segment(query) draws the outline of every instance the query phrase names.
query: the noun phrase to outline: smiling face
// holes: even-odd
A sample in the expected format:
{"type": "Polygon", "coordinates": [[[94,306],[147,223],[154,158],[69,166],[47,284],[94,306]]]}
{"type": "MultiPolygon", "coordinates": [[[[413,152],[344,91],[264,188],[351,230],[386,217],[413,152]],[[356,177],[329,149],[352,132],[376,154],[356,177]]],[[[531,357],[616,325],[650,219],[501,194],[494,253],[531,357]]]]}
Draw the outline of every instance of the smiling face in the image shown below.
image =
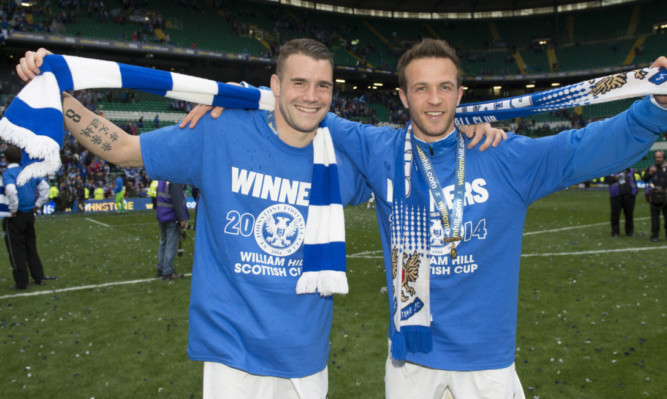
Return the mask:
{"type": "Polygon", "coordinates": [[[405,68],[405,89],[399,89],[399,95],[404,106],[409,109],[415,137],[428,142],[432,142],[444,137],[454,129],[454,121],[455,111],[460,101],[463,91],[457,83],[458,75],[458,70],[454,63],[448,58],[430,58],[413,59],[405,68]]]}
{"type": "Polygon", "coordinates": [[[333,83],[333,70],[331,64],[328,60],[317,60],[303,54],[292,54],[285,61],[280,72],[280,76],[275,74],[271,76],[271,88],[277,100],[278,111],[275,115],[277,128],[279,137],[288,144],[298,147],[306,146],[313,140],[314,134],[330,107],[332,99],[333,83]]]}

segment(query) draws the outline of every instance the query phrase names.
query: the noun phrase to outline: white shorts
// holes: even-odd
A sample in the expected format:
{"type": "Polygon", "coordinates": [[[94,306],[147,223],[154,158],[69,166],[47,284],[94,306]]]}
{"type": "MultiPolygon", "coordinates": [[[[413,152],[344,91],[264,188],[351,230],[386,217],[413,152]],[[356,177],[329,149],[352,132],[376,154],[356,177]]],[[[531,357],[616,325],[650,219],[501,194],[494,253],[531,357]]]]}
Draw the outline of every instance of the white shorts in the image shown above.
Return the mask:
{"type": "Polygon", "coordinates": [[[325,399],[328,391],[328,368],[317,373],[301,378],[286,378],[255,375],[215,362],[204,362],[203,385],[203,399],[284,399],[325,399]]]}
{"type": "Polygon", "coordinates": [[[513,364],[506,368],[495,370],[467,371],[451,371],[434,369],[408,362],[400,362],[395,360],[389,355],[386,363],[385,390],[387,399],[525,399],[525,395],[513,364]]]}

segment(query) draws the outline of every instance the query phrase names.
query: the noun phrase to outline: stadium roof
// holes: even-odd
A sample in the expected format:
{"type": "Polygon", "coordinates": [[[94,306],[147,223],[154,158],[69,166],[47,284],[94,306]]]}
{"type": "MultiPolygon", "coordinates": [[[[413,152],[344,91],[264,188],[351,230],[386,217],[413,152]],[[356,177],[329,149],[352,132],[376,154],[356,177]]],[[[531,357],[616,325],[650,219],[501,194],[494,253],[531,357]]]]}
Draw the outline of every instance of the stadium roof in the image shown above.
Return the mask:
{"type": "Polygon", "coordinates": [[[365,13],[359,10],[376,10],[382,12],[392,12],[396,14],[441,14],[456,18],[456,13],[461,18],[477,18],[502,17],[541,14],[579,10],[632,2],[637,0],[599,0],[593,1],[571,0],[421,0],[417,1],[413,0],[317,0],[313,1],[293,0],[268,0],[268,2],[278,2],[289,5],[355,14],[365,13]]]}

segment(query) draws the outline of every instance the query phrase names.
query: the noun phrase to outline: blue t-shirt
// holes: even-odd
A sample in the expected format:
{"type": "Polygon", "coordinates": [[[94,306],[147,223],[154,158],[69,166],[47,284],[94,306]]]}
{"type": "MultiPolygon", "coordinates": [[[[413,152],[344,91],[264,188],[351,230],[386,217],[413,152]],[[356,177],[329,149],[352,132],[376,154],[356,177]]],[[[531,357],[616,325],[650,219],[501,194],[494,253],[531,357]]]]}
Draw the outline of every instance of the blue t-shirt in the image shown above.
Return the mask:
{"type": "MultiPolygon", "coordinates": [[[[302,148],[291,147],[280,140],[268,127],[263,111],[226,110],[216,121],[207,116],[200,121],[195,129],[182,129],[172,126],[141,135],[141,148],[144,163],[150,178],[197,186],[200,191],[191,293],[188,355],[194,360],[219,362],[254,374],[293,378],[306,376],[323,370],[327,365],[333,306],[331,297],[323,298],[319,294],[297,295],[295,289],[301,271],[305,226],[311,182],[313,158],[312,145],[302,148]]],[[[344,156],[337,156],[343,205],[364,201],[371,195],[368,187],[344,156]]]]}
{"type": "MultiPolygon", "coordinates": [[[[667,111],[659,109],[648,98],[634,103],[630,110],[608,120],[592,123],[583,129],[563,131],[558,135],[535,139],[512,134],[496,148],[481,153],[476,149],[466,150],[463,237],[457,247],[458,256],[453,260],[442,241],[431,241],[430,303],[432,315],[433,350],[428,353],[409,353],[406,360],[436,369],[468,371],[504,368],[514,361],[519,273],[523,227],[528,206],[538,199],[573,184],[621,170],[641,159],[657,138],[657,133],[667,131],[667,111]]],[[[390,306],[393,316],[390,225],[391,208],[397,151],[402,150],[405,134],[404,129],[381,128],[349,122],[330,113],[324,121],[330,128],[337,152],[346,154],[366,178],[374,193],[384,255],[390,306]]],[[[456,134],[430,144],[433,154],[431,158],[444,192],[450,215],[454,193],[456,134]]],[[[442,227],[438,212],[431,200],[430,224],[432,238],[442,227]]],[[[393,332],[393,317],[389,317],[389,330],[393,332]]],[[[429,154],[428,145],[422,142],[423,149],[429,154]]],[[[414,161],[410,167],[417,174],[414,161]]]]}
{"type": "Polygon", "coordinates": [[[17,192],[18,202],[18,211],[25,212],[32,212],[35,206],[35,202],[38,196],[37,193],[37,186],[45,179],[39,178],[32,178],[28,180],[28,182],[21,186],[16,183],[17,177],[24,168],[20,166],[18,167],[12,167],[5,170],[2,175],[2,183],[4,187],[11,185],[15,185],[17,192]]]}

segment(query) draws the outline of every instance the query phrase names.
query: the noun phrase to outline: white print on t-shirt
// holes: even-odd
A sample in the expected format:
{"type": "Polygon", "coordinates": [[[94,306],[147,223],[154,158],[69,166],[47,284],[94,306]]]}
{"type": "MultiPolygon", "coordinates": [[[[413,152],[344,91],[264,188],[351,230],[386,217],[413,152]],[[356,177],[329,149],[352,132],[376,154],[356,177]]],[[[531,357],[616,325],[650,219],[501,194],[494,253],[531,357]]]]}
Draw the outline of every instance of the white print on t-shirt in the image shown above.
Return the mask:
{"type": "Polygon", "coordinates": [[[431,275],[434,276],[441,275],[464,274],[470,274],[475,272],[478,268],[478,264],[476,263],[473,254],[467,255],[460,255],[453,259],[448,256],[431,256],[430,260],[431,270],[431,275]]]}
{"type": "Polygon", "coordinates": [[[430,241],[430,252],[431,256],[438,256],[449,255],[453,244],[455,249],[460,243],[469,241],[474,238],[479,239],[485,239],[487,234],[486,225],[486,219],[482,219],[477,222],[473,229],[473,221],[465,221],[462,226],[461,240],[446,243],[443,241],[444,235],[444,227],[443,229],[439,213],[431,213],[430,222],[431,223],[429,235],[430,241]]]}
{"type": "Polygon", "coordinates": [[[286,203],[299,206],[308,206],[308,199],[311,182],[293,181],[286,179],[243,169],[232,167],[232,192],[282,203],[286,203]]]}
{"type": "MultiPolygon", "coordinates": [[[[482,178],[478,178],[469,182],[465,182],[464,206],[467,206],[486,202],[489,198],[488,190],[485,187],[487,182],[482,178]]],[[[451,211],[453,208],[454,192],[455,186],[453,184],[443,187],[443,191],[447,207],[451,211]]],[[[391,179],[387,179],[387,189],[386,194],[387,202],[391,204],[393,201],[393,183],[391,179]]],[[[437,212],[432,196],[431,197],[430,212],[437,212]]]]}
{"type": "Polygon", "coordinates": [[[249,237],[254,234],[255,239],[260,248],[269,255],[278,256],[288,256],[296,252],[303,243],[305,235],[305,221],[298,209],[286,204],[275,204],[263,210],[257,218],[251,213],[240,213],[234,210],[228,211],[224,231],[227,234],[238,236],[249,237]]]}
{"type": "Polygon", "coordinates": [[[283,204],[276,204],[265,209],[258,217],[255,223],[254,231],[254,235],[258,245],[268,254],[278,256],[288,256],[296,252],[303,242],[305,235],[305,223],[304,219],[299,211],[291,205],[283,204]]]}
{"type": "MultiPolygon", "coordinates": [[[[449,254],[462,243],[477,239],[485,240],[487,235],[486,218],[475,221],[467,221],[462,224],[461,233],[462,240],[444,242],[445,235],[440,214],[436,207],[434,199],[430,195],[429,234],[429,244],[431,271],[431,275],[471,274],[476,272],[478,267],[473,258],[472,254],[459,253],[457,257],[452,259],[449,254]]],[[[465,182],[465,206],[486,202],[489,198],[489,192],[485,187],[487,182],[482,178],[478,178],[470,182],[465,182]]],[[[449,212],[453,211],[454,185],[443,187],[443,191],[449,212]]],[[[393,190],[393,182],[387,178],[387,200],[391,205],[393,190]]]]}

